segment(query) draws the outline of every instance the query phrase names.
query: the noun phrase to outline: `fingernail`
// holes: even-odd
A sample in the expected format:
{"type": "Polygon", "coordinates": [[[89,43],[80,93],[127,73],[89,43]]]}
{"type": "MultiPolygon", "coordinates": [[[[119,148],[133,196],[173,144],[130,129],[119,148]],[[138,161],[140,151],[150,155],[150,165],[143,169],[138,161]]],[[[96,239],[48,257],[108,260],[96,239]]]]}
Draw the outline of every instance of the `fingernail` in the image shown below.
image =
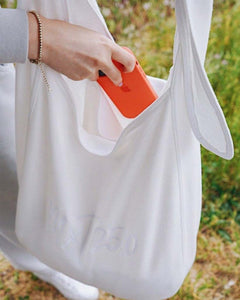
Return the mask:
{"type": "Polygon", "coordinates": [[[123,82],[122,82],[117,86],[121,87],[123,84],[123,82]]]}

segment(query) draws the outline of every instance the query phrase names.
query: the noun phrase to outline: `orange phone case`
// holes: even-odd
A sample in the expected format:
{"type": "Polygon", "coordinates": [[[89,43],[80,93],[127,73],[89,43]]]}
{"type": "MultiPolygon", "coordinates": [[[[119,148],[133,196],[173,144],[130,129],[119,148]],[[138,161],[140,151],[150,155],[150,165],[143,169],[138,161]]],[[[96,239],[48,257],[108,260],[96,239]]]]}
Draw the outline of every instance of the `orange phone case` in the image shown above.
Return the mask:
{"type": "MultiPolygon", "coordinates": [[[[101,70],[99,73],[99,77],[97,81],[122,114],[124,116],[128,118],[134,118],[137,116],[152,103],[158,98],[157,94],[154,90],[146,76],[146,75],[136,58],[136,63],[135,67],[133,71],[129,73],[124,73],[122,64],[114,60],[112,61],[121,72],[123,83],[121,87],[116,86],[101,70]]],[[[125,49],[134,55],[132,51],[126,47],[122,47],[125,49]]]]}

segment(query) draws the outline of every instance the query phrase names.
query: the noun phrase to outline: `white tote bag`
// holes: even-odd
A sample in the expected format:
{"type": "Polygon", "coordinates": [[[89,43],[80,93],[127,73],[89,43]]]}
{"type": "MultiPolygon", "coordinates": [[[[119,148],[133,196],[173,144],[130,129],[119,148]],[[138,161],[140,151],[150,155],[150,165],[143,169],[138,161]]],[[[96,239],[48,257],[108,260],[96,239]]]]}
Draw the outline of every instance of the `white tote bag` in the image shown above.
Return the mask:
{"type": "Polygon", "coordinates": [[[15,103],[15,69],[13,64],[9,63],[0,64],[0,235],[3,235],[7,239],[16,244],[17,244],[17,239],[14,230],[15,225],[16,205],[18,191],[18,187],[16,171],[15,134],[14,113],[15,103]]]}
{"type": "MultiPolygon", "coordinates": [[[[147,76],[160,97],[135,118],[130,120],[122,118],[98,84],[89,80],[74,81],[46,66],[46,73],[52,91],[48,94],[39,67],[31,63],[17,64],[16,111],[16,142],[19,189],[16,219],[16,234],[23,246],[43,262],[77,280],[97,287],[122,298],[136,300],[156,300],[168,298],[175,294],[182,284],[194,261],[196,253],[196,241],[201,211],[201,167],[200,144],[210,151],[225,159],[233,158],[233,142],[221,108],[206,75],[204,64],[212,12],[212,0],[176,0],[177,27],[175,36],[173,64],[167,81],[147,76]]],[[[21,0],[18,6],[25,9],[35,9],[47,17],[61,19],[93,29],[113,39],[94,0],[84,1],[68,0],[56,1],[21,0]]]]}

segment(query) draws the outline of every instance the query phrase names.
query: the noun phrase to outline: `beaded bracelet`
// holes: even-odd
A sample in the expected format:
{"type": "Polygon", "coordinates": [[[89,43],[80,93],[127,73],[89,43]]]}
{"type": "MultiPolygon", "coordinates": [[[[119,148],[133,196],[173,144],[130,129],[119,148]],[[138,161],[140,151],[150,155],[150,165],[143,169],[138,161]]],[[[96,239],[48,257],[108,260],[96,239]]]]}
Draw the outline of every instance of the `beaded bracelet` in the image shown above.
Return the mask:
{"type": "Polygon", "coordinates": [[[29,59],[30,62],[39,65],[40,68],[42,73],[45,84],[47,85],[48,91],[50,91],[50,87],[48,82],[47,79],[45,71],[43,68],[42,61],[42,40],[43,42],[42,33],[42,24],[40,16],[35,10],[32,10],[28,12],[31,13],[36,17],[38,24],[39,43],[39,47],[38,58],[36,59],[29,59]]]}

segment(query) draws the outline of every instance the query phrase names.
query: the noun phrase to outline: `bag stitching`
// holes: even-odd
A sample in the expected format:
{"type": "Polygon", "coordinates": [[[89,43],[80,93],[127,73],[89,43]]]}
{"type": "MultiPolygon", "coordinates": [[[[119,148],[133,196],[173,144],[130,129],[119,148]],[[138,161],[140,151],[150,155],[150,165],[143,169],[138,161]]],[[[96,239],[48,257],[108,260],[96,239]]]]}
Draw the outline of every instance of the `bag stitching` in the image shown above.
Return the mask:
{"type": "MultiPolygon", "coordinates": [[[[183,219],[184,221],[183,212],[183,198],[182,177],[182,170],[181,163],[182,165],[181,159],[179,142],[178,137],[177,121],[176,114],[176,101],[174,96],[173,95],[173,89],[176,77],[176,74],[178,69],[175,67],[175,72],[174,72],[173,76],[172,83],[170,90],[171,106],[171,116],[173,139],[175,148],[175,152],[177,164],[178,187],[179,189],[179,199],[180,199],[179,203],[180,209],[179,209],[181,233],[181,245],[182,259],[183,265],[185,265],[184,252],[184,236],[183,219]]],[[[176,58],[179,56],[180,46],[178,46],[178,48],[176,58]]],[[[176,62],[180,60],[176,59],[176,62]]],[[[175,66],[178,64],[176,63],[175,62],[175,66]]]]}
{"type": "Polygon", "coordinates": [[[32,85],[34,88],[32,90],[31,95],[30,103],[29,120],[29,124],[30,124],[32,117],[33,113],[35,110],[35,108],[39,100],[38,96],[37,98],[38,93],[37,93],[39,89],[41,80],[40,78],[41,78],[40,74],[40,70],[37,66],[36,68],[35,79],[32,85]],[[37,83],[35,87],[34,86],[35,84],[36,81],[37,83]]]}

